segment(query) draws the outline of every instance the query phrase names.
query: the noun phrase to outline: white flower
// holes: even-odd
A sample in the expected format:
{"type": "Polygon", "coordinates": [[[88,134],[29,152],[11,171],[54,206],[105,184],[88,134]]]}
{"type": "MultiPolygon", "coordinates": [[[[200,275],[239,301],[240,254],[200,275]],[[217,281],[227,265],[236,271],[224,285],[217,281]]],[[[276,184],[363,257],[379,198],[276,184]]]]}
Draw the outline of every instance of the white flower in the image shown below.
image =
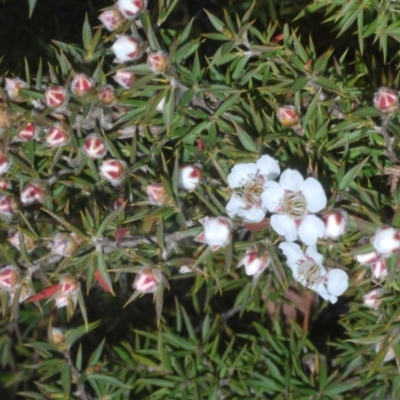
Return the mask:
{"type": "Polygon", "coordinates": [[[202,179],[203,175],[203,170],[202,165],[198,164],[193,165],[185,165],[180,168],[178,174],[178,187],[183,190],[187,191],[191,191],[195,190],[200,183],[202,179]]]}
{"type": "Polygon", "coordinates": [[[325,224],[325,237],[333,239],[338,239],[342,235],[346,233],[347,229],[347,213],[342,210],[334,210],[327,213],[323,216],[323,220],[325,224]]]}
{"type": "Polygon", "coordinates": [[[377,229],[375,235],[371,238],[371,242],[377,252],[384,256],[389,256],[399,251],[400,247],[400,230],[390,227],[382,227],[377,229]]]}
{"type": "Polygon", "coordinates": [[[337,301],[337,297],[345,292],[348,287],[348,277],[345,271],[338,269],[333,269],[327,270],[323,265],[323,256],[317,252],[316,246],[308,246],[304,254],[298,244],[290,242],[283,242],[278,246],[283,252],[287,259],[287,264],[292,271],[294,279],[302,284],[306,287],[315,291],[325,300],[329,300],[332,304],[337,301]]]}
{"type": "Polygon", "coordinates": [[[136,36],[126,36],[126,35],[118,38],[111,47],[111,49],[114,53],[117,58],[117,62],[123,62],[132,61],[138,59],[142,54],[142,42],[140,38],[136,36]]]}
{"type": "Polygon", "coordinates": [[[228,218],[222,217],[206,217],[199,220],[199,222],[202,224],[204,228],[203,232],[198,235],[195,239],[196,241],[207,244],[211,247],[212,251],[215,251],[222,247],[226,246],[230,241],[232,237],[232,222],[228,218]]]}
{"type": "Polygon", "coordinates": [[[260,275],[265,269],[269,264],[271,260],[270,253],[267,251],[262,251],[260,255],[260,246],[254,245],[247,248],[244,256],[241,260],[238,265],[239,266],[243,265],[245,267],[246,275],[250,276],[254,276],[256,277],[260,275]]]}
{"type": "Polygon", "coordinates": [[[227,214],[231,217],[237,216],[241,218],[246,222],[255,223],[262,221],[265,218],[266,208],[262,203],[261,197],[269,180],[274,179],[280,174],[280,169],[278,161],[267,155],[263,155],[256,163],[247,163],[235,165],[228,176],[228,183],[231,189],[237,189],[233,193],[226,207],[227,214]]]}
{"type": "Polygon", "coordinates": [[[299,237],[302,242],[310,246],[316,244],[318,238],[324,237],[325,232],[325,226],[322,220],[312,214],[321,210],[326,206],[327,200],[326,196],[321,184],[314,178],[310,177],[305,180],[297,170],[287,169],[281,174],[279,183],[272,181],[268,181],[265,186],[265,190],[261,195],[263,206],[269,211],[275,214],[271,216],[271,227],[280,235],[285,236],[287,241],[294,241],[299,237]]]}
{"type": "Polygon", "coordinates": [[[118,0],[117,5],[119,9],[126,19],[131,19],[135,18],[145,9],[147,4],[147,0],[118,0]]]}

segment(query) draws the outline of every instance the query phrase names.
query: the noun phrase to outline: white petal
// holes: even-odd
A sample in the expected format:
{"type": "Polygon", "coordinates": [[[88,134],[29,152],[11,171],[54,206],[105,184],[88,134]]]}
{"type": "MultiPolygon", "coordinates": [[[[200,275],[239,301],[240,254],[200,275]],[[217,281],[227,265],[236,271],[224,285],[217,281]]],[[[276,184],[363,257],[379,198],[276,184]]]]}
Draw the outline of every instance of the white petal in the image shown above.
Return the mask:
{"type": "Polygon", "coordinates": [[[279,247],[287,258],[287,263],[290,264],[294,264],[301,260],[305,260],[305,256],[299,245],[295,243],[291,242],[283,242],[279,244],[279,247]]]}
{"type": "Polygon", "coordinates": [[[280,203],[284,196],[284,189],[277,183],[273,181],[268,181],[264,186],[264,190],[261,196],[262,204],[268,211],[273,212],[278,208],[280,203]]]}
{"type": "Polygon", "coordinates": [[[245,207],[246,203],[242,200],[242,198],[235,193],[233,193],[230,200],[229,201],[226,206],[226,210],[229,217],[233,217],[237,215],[239,211],[239,209],[245,207]]]}
{"type": "Polygon", "coordinates": [[[311,177],[306,179],[303,183],[301,187],[301,191],[305,198],[307,203],[307,207],[308,211],[314,213],[318,212],[326,207],[327,201],[326,195],[322,186],[319,181],[311,177]]]}
{"type": "Polygon", "coordinates": [[[328,272],[327,277],[328,278],[327,287],[329,293],[336,296],[340,296],[342,294],[347,290],[348,286],[348,276],[346,272],[340,269],[333,269],[328,272]]]}
{"type": "Polygon", "coordinates": [[[280,178],[279,183],[282,187],[284,189],[288,191],[296,192],[300,192],[304,180],[302,176],[297,170],[287,169],[281,174],[280,178]]]}
{"type": "Polygon", "coordinates": [[[317,286],[312,288],[315,291],[325,300],[329,300],[332,304],[336,303],[337,299],[337,297],[329,293],[325,287],[323,283],[322,283],[317,286]]]}
{"type": "Polygon", "coordinates": [[[272,180],[278,177],[280,173],[280,169],[278,161],[271,157],[267,155],[265,155],[261,157],[260,158],[256,163],[259,170],[259,175],[261,175],[264,177],[265,181],[272,180]]]}
{"type": "Polygon", "coordinates": [[[325,268],[323,266],[323,257],[319,252],[318,254],[317,248],[315,245],[311,245],[307,247],[305,254],[316,262],[318,266],[320,266],[325,272],[325,268]]]}
{"type": "Polygon", "coordinates": [[[261,208],[254,206],[249,207],[251,208],[240,208],[237,215],[242,218],[245,222],[252,223],[256,223],[260,222],[264,219],[266,211],[261,208]]]}
{"type": "Polygon", "coordinates": [[[244,186],[248,183],[254,180],[257,173],[258,168],[255,163],[246,163],[244,164],[238,164],[233,167],[230,173],[227,178],[229,186],[233,189],[244,186]]]}
{"type": "Polygon", "coordinates": [[[325,231],[325,226],[322,220],[314,215],[307,215],[302,221],[298,229],[298,234],[301,241],[305,244],[309,246],[316,244],[318,238],[323,238],[325,231]]]}
{"type": "Polygon", "coordinates": [[[297,231],[296,227],[295,222],[292,218],[286,215],[281,215],[273,214],[270,221],[272,228],[280,235],[285,236],[286,240],[290,242],[297,239],[297,231]]]}

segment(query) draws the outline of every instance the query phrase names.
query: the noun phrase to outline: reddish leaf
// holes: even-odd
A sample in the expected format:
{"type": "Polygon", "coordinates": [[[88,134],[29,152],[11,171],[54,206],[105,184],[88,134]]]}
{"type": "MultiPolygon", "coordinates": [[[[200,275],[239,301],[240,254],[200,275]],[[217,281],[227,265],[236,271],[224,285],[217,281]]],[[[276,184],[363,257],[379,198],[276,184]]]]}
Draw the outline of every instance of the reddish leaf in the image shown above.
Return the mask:
{"type": "Polygon", "coordinates": [[[57,290],[59,289],[60,285],[58,284],[51,286],[44,289],[27,300],[26,302],[30,302],[37,301],[48,298],[54,295],[57,290]]]}
{"type": "Polygon", "coordinates": [[[266,218],[261,221],[262,222],[256,223],[246,223],[244,224],[244,228],[250,231],[255,231],[253,232],[261,231],[269,227],[270,225],[270,219],[266,218]]]}
{"type": "Polygon", "coordinates": [[[114,233],[114,237],[116,241],[116,243],[119,247],[120,244],[128,233],[129,233],[129,230],[125,228],[117,228],[114,233]]]}
{"type": "Polygon", "coordinates": [[[201,153],[203,149],[203,143],[202,139],[196,139],[197,146],[196,144],[197,152],[197,154],[201,154],[201,153]]]}
{"type": "Polygon", "coordinates": [[[105,281],[102,276],[99,270],[96,270],[95,275],[95,277],[97,281],[100,285],[106,292],[113,293],[112,287],[109,287],[109,286],[105,281]]]}
{"type": "Polygon", "coordinates": [[[281,41],[283,39],[284,35],[282,32],[281,34],[279,34],[273,38],[272,42],[277,43],[281,41]]]}

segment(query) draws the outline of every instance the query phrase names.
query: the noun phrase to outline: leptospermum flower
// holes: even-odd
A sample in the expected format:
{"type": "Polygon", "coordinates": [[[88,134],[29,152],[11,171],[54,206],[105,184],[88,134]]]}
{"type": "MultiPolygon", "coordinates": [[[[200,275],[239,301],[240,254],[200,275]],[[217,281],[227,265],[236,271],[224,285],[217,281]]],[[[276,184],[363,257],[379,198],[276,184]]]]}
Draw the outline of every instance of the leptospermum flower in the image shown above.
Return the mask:
{"type": "Polygon", "coordinates": [[[348,277],[345,271],[338,269],[331,269],[327,270],[323,265],[323,256],[317,252],[316,246],[308,246],[305,253],[303,252],[298,244],[291,242],[283,242],[278,246],[283,252],[287,259],[287,264],[292,271],[294,279],[306,287],[315,291],[325,300],[329,300],[332,304],[337,301],[337,297],[344,293],[348,287],[348,277]]]}
{"type": "Polygon", "coordinates": [[[348,217],[346,212],[342,210],[334,210],[324,214],[323,219],[325,226],[325,237],[331,238],[336,240],[342,235],[346,233],[348,224],[347,221],[348,217]]]}
{"type": "Polygon", "coordinates": [[[46,195],[46,185],[44,181],[36,180],[28,184],[23,187],[20,194],[20,199],[23,205],[26,206],[33,204],[39,203],[43,203],[46,195]]]}
{"type": "Polygon", "coordinates": [[[86,95],[91,92],[94,88],[94,83],[93,79],[87,76],[86,74],[82,73],[77,73],[79,74],[75,74],[70,87],[73,94],[79,97],[82,97],[86,95]]]}
{"type": "Polygon", "coordinates": [[[215,251],[221,248],[226,246],[231,240],[232,236],[232,231],[233,225],[230,219],[221,216],[219,217],[206,217],[199,220],[199,222],[203,225],[204,229],[195,239],[198,242],[206,244],[210,246],[212,251],[215,251]]]}
{"type": "Polygon", "coordinates": [[[91,159],[97,159],[101,158],[105,156],[107,152],[107,148],[105,143],[103,139],[98,135],[94,133],[93,134],[89,134],[86,138],[83,145],[83,151],[86,156],[91,159]]]}
{"type": "Polygon", "coordinates": [[[378,299],[380,294],[380,290],[379,289],[375,289],[370,291],[365,295],[363,297],[363,304],[367,307],[375,309],[378,309],[381,303],[381,300],[378,299]]]}
{"type": "Polygon", "coordinates": [[[8,242],[13,245],[16,249],[21,250],[21,245],[20,238],[22,237],[26,251],[29,253],[34,250],[37,246],[38,241],[34,238],[24,233],[17,230],[10,230],[9,233],[8,242]]]}
{"type": "Polygon", "coordinates": [[[53,244],[51,246],[51,253],[53,254],[60,255],[64,257],[68,257],[72,255],[78,246],[78,244],[71,234],[67,233],[58,233],[54,238],[53,244]]]}
{"type": "Polygon", "coordinates": [[[371,238],[371,242],[377,252],[383,256],[387,257],[399,251],[400,247],[400,230],[392,227],[381,227],[376,230],[375,235],[371,238]]]}
{"type": "Polygon", "coordinates": [[[29,87],[27,83],[21,79],[17,77],[13,78],[5,78],[6,83],[6,87],[5,88],[7,93],[11,100],[12,100],[19,103],[24,101],[25,99],[19,94],[19,90],[22,89],[26,89],[29,87]]]}
{"type": "Polygon", "coordinates": [[[203,170],[202,165],[198,164],[193,165],[185,165],[180,167],[178,174],[178,187],[182,190],[188,191],[192,191],[196,189],[196,187],[200,184],[203,174],[203,170]]]}
{"type": "Polygon", "coordinates": [[[124,62],[133,61],[141,57],[142,53],[142,42],[140,38],[136,36],[129,36],[125,35],[118,38],[114,43],[110,49],[115,53],[116,58],[115,62],[119,63],[124,62]]]}
{"type": "Polygon", "coordinates": [[[50,147],[59,147],[68,144],[71,139],[71,131],[69,127],[64,123],[56,123],[55,125],[51,126],[48,130],[46,134],[46,144],[50,147]]]}
{"type": "Polygon", "coordinates": [[[169,67],[169,57],[167,53],[160,51],[156,52],[152,52],[148,54],[147,63],[153,73],[158,74],[164,73],[169,67]]]}
{"type": "Polygon", "coordinates": [[[371,273],[374,278],[378,280],[388,275],[387,274],[386,262],[383,255],[380,254],[375,251],[372,252],[358,255],[353,258],[357,261],[362,265],[370,266],[371,270],[371,273]]]}
{"type": "Polygon", "coordinates": [[[20,284],[21,279],[19,270],[15,267],[10,265],[0,269],[0,290],[10,291],[11,290],[20,284]]]}
{"type": "Polygon", "coordinates": [[[75,305],[77,300],[77,294],[80,289],[80,283],[73,277],[69,275],[65,275],[60,279],[59,286],[59,292],[55,300],[57,308],[61,308],[67,306],[71,303],[75,305]]]}
{"type": "Polygon", "coordinates": [[[2,175],[6,173],[9,169],[11,165],[11,161],[9,157],[4,153],[0,153],[0,175],[2,175]]]}
{"type": "Polygon", "coordinates": [[[386,87],[381,87],[374,95],[373,103],[376,108],[380,111],[385,114],[390,114],[397,110],[399,106],[399,97],[397,92],[393,90],[386,87]]]}
{"type": "Polygon", "coordinates": [[[28,141],[34,138],[37,134],[39,130],[38,126],[34,123],[32,122],[28,122],[21,127],[18,131],[16,136],[19,141],[24,142],[28,141]]]}
{"type": "Polygon", "coordinates": [[[103,161],[100,167],[100,175],[105,179],[111,183],[112,185],[117,186],[121,183],[124,178],[126,171],[126,162],[122,160],[116,159],[108,159],[103,161]]]}
{"type": "Polygon", "coordinates": [[[17,294],[17,289],[19,292],[19,296],[18,300],[20,304],[21,303],[28,299],[32,295],[33,291],[30,276],[25,276],[22,280],[19,285],[13,288],[9,291],[9,297],[10,295],[9,303],[12,304],[14,300],[15,295],[17,294]]]}
{"type": "Polygon", "coordinates": [[[267,209],[262,202],[262,195],[265,190],[267,182],[279,176],[280,172],[279,162],[266,154],[258,159],[256,163],[244,163],[235,165],[232,169],[227,179],[230,188],[235,190],[232,195],[226,207],[227,214],[231,217],[237,216],[241,218],[246,222],[253,223],[258,223],[264,219],[267,209]]]}
{"type": "Polygon", "coordinates": [[[146,8],[147,2],[146,0],[118,0],[117,3],[118,8],[126,19],[133,19],[135,18],[146,8]]]}
{"type": "Polygon", "coordinates": [[[154,293],[157,288],[162,280],[162,276],[161,272],[157,269],[148,267],[143,267],[137,274],[134,283],[132,287],[141,293],[145,294],[146,293],[154,293]]]}
{"type": "Polygon", "coordinates": [[[45,103],[48,107],[53,109],[57,111],[63,111],[68,103],[69,97],[68,91],[64,87],[60,86],[52,86],[45,91],[44,95],[44,99],[45,103]]]}
{"type": "Polygon", "coordinates": [[[245,267],[246,275],[251,276],[258,276],[267,268],[270,263],[271,259],[270,253],[268,251],[264,251],[260,252],[260,245],[253,245],[247,248],[244,256],[239,263],[238,267],[243,265],[245,267]]]}
{"type": "Polygon", "coordinates": [[[148,185],[146,188],[146,192],[148,196],[148,198],[151,204],[158,206],[164,205],[170,201],[168,194],[166,192],[164,185],[161,183],[155,183],[148,185]]]}
{"type": "Polygon", "coordinates": [[[118,70],[114,75],[113,77],[114,81],[118,83],[119,85],[125,89],[129,89],[133,84],[135,80],[135,76],[132,72],[125,70],[118,70]]]}
{"type": "Polygon", "coordinates": [[[115,102],[116,98],[115,91],[114,87],[111,85],[107,85],[99,89],[98,96],[99,101],[105,106],[107,107],[111,107],[115,102]]]}
{"type": "Polygon", "coordinates": [[[107,10],[101,13],[98,18],[102,23],[107,30],[109,31],[113,31],[119,28],[123,25],[125,21],[124,17],[121,12],[117,9],[113,9],[111,10],[107,10]]]}
{"type": "Polygon", "coordinates": [[[320,211],[326,206],[327,200],[326,196],[321,184],[315,178],[310,177],[305,180],[297,170],[287,169],[281,174],[279,182],[267,181],[264,187],[265,189],[261,196],[263,206],[274,215],[271,216],[271,226],[278,234],[284,236],[287,241],[294,241],[299,237],[301,241],[307,245],[312,245],[316,244],[318,238],[322,238],[325,233],[325,226],[322,220],[313,214],[320,211]]]}
{"type": "Polygon", "coordinates": [[[0,196],[0,214],[2,214],[8,216],[12,215],[18,208],[18,202],[14,197],[6,195],[2,195],[4,196],[0,196]]]}

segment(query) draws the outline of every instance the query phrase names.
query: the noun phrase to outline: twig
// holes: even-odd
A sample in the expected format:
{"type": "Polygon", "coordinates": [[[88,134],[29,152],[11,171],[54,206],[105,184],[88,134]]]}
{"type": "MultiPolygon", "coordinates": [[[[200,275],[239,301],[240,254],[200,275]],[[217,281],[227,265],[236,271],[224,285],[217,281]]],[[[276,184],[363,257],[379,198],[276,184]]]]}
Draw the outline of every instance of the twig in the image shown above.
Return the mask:
{"type": "Polygon", "coordinates": [[[394,152],[392,144],[393,140],[392,139],[389,135],[387,131],[387,125],[389,121],[390,115],[386,115],[382,117],[382,125],[379,133],[381,134],[385,141],[386,145],[386,151],[385,153],[391,162],[396,163],[398,162],[397,158],[394,152]]]}

